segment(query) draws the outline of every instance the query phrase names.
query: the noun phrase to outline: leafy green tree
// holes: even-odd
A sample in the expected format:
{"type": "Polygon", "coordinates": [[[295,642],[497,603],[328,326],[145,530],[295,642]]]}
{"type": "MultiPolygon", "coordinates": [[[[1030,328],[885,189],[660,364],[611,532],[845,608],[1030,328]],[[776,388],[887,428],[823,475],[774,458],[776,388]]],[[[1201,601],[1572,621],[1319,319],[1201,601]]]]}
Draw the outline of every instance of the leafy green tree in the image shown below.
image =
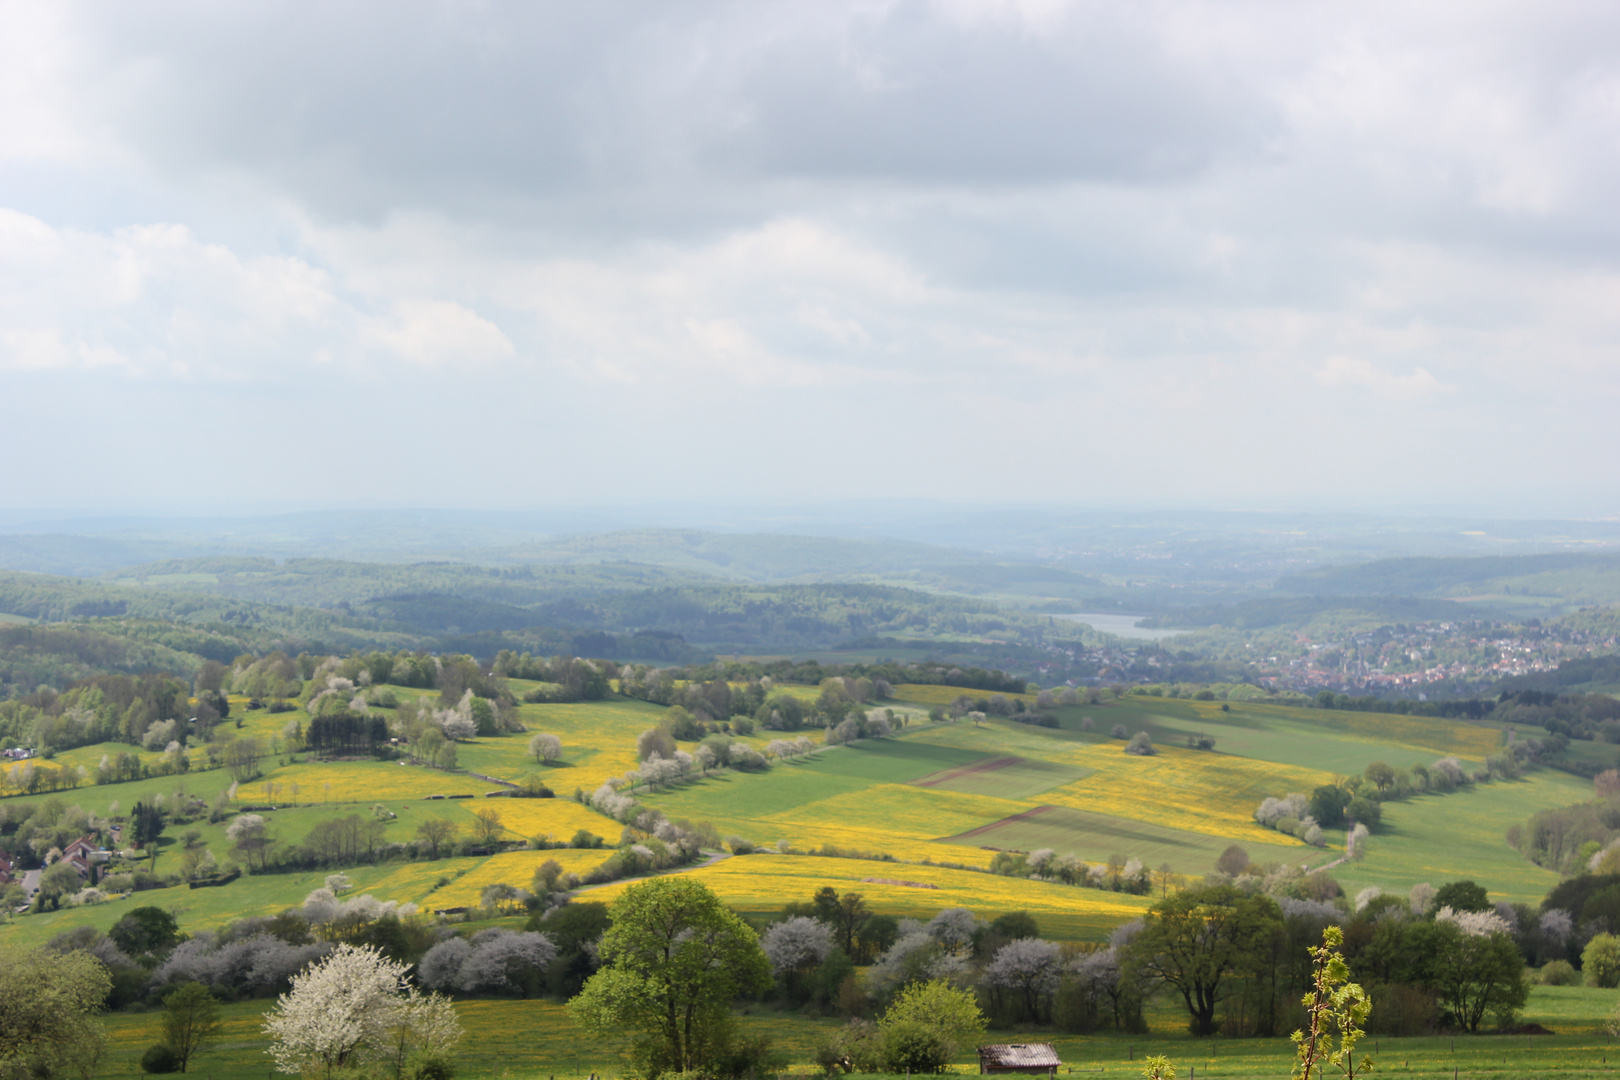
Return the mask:
{"type": "Polygon", "coordinates": [[[992,921],[990,929],[1008,940],[1015,940],[1039,937],[1039,927],[1037,921],[1026,911],[1020,910],[1002,914],[992,921]]]}
{"type": "Polygon", "coordinates": [[[84,883],[77,870],[67,861],[59,861],[43,871],[35,900],[36,907],[41,911],[60,907],[62,897],[78,892],[82,888],[84,883]]]}
{"type": "Polygon", "coordinates": [[[574,1017],[587,1030],[602,1035],[638,1032],[637,1053],[648,1076],[670,1071],[692,1071],[721,1056],[730,1044],[732,1028],[729,1004],[739,993],[762,991],[771,985],[771,970],[754,932],[704,885],[689,878],[667,876],[629,887],[611,908],[612,927],[603,935],[598,951],[604,965],[569,1004],[574,1017]]]}
{"type": "Polygon", "coordinates": [[[1442,907],[1450,907],[1455,911],[1469,911],[1476,912],[1489,910],[1491,906],[1486,890],[1472,880],[1464,880],[1448,883],[1440,887],[1435,896],[1433,906],[1437,910],[1442,907]]]}
{"type": "Polygon", "coordinates": [[[490,737],[498,734],[499,730],[497,726],[495,709],[491,702],[484,698],[475,696],[470,703],[470,709],[473,720],[476,726],[478,737],[490,737]]]}
{"type": "Polygon", "coordinates": [[[986,1022],[972,991],[954,987],[944,980],[913,983],[903,989],[879,1021],[887,1067],[894,1072],[939,1073],[962,1046],[976,1041],[986,1031],[986,1022]]]}
{"type": "Polygon", "coordinates": [[[1377,828],[1381,820],[1381,807],[1379,803],[1362,795],[1356,795],[1349,803],[1345,809],[1345,816],[1370,829],[1377,828]]]}
{"type": "Polygon", "coordinates": [[[172,949],[180,940],[178,923],[172,914],[156,906],[144,906],[130,911],[117,921],[108,932],[108,937],[129,957],[160,956],[172,949]]]}
{"type": "Polygon", "coordinates": [[[1466,934],[1453,923],[1436,922],[1435,927],[1441,946],[1431,954],[1430,977],[1441,1006],[1453,1023],[1475,1032],[1487,1014],[1506,1024],[1528,999],[1529,986],[1524,977],[1524,962],[1517,945],[1508,934],[1500,932],[1483,935],[1466,934]]]}
{"type": "Polygon", "coordinates": [[[144,847],[154,842],[161,836],[164,826],[164,813],[154,805],[137,802],[133,808],[131,822],[131,840],[136,847],[144,847]]]}
{"type": "Polygon", "coordinates": [[[1143,929],[1127,949],[1127,964],[1136,976],[1165,983],[1182,997],[1196,1035],[1207,1036],[1216,1033],[1218,1007],[1232,991],[1232,985],[1256,958],[1269,955],[1272,940],[1283,931],[1282,917],[1275,901],[1265,895],[1249,896],[1228,885],[1185,891],[1164,899],[1149,909],[1143,929]]]}
{"type": "Polygon", "coordinates": [[[1216,869],[1222,873],[1234,877],[1243,873],[1251,864],[1251,859],[1247,851],[1239,845],[1231,844],[1223,851],[1216,861],[1216,869]]]}
{"type": "Polygon", "coordinates": [[[430,816],[417,827],[416,834],[419,843],[428,845],[430,852],[430,857],[436,859],[439,855],[441,847],[452,844],[458,831],[458,826],[449,820],[430,816]]]}
{"type": "Polygon", "coordinates": [[[25,950],[10,948],[0,951],[0,1071],[7,1075],[41,1075],[68,1058],[86,1039],[86,1032],[97,1027],[96,1017],[112,985],[106,968],[87,951],[52,954],[42,949],[25,950]]]}
{"type": "Polygon", "coordinates": [[[1387,791],[1395,782],[1396,776],[1394,768],[1386,763],[1380,761],[1369,764],[1363,774],[1366,779],[1375,785],[1380,793],[1387,791]]]}
{"type": "Polygon", "coordinates": [[[164,997],[162,1022],[163,1042],[174,1054],[180,1072],[186,1072],[192,1059],[210,1041],[216,1037],[222,1026],[218,1002],[204,985],[196,982],[185,982],[164,997]]]}
{"type": "Polygon", "coordinates": [[[569,903],[542,913],[536,912],[525,925],[525,930],[545,932],[557,948],[556,958],[545,970],[548,992],[560,998],[568,998],[578,993],[599,964],[594,944],[611,926],[608,906],[598,902],[581,901],[569,903]]]}
{"type": "Polygon", "coordinates": [[[1620,939],[1612,934],[1602,933],[1594,936],[1582,952],[1582,969],[1586,984],[1593,987],[1612,988],[1620,985],[1620,939]]]}
{"type": "Polygon", "coordinates": [[[841,895],[831,886],[825,886],[816,893],[812,901],[814,917],[832,927],[836,942],[847,953],[854,955],[858,952],[857,942],[861,931],[871,915],[862,895],[852,892],[841,895]]]}
{"type": "Polygon", "coordinates": [[[1323,785],[1314,789],[1310,799],[1310,813],[1323,828],[1335,827],[1342,822],[1344,811],[1350,801],[1350,794],[1336,785],[1323,785]]]}
{"type": "Polygon", "coordinates": [[[487,847],[495,845],[499,840],[504,829],[500,812],[489,809],[479,809],[474,815],[473,832],[480,844],[487,847]]]}

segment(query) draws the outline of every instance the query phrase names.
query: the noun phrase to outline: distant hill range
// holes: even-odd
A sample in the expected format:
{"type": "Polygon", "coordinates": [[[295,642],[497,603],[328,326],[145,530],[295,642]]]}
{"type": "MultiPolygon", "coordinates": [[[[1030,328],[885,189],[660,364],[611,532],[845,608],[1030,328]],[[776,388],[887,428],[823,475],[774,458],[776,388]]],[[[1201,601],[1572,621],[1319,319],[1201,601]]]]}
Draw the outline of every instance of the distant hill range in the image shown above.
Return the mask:
{"type": "Polygon", "coordinates": [[[1526,599],[1554,600],[1576,606],[1620,603],[1620,553],[1563,553],[1455,558],[1398,558],[1348,566],[1325,567],[1283,577],[1276,582],[1276,592],[1313,596],[1397,596],[1458,599],[1500,599],[1510,603],[1526,599]]]}

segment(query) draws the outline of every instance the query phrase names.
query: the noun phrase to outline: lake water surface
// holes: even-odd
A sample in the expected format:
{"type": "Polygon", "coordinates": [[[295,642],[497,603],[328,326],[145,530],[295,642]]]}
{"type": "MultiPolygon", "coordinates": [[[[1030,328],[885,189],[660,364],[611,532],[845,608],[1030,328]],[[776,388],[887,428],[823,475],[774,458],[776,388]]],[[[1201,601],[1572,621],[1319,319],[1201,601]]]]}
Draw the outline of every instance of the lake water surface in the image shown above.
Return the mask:
{"type": "Polygon", "coordinates": [[[1080,613],[1053,616],[1090,625],[1097,631],[1122,637],[1149,640],[1157,640],[1188,632],[1184,630],[1143,628],[1135,624],[1145,616],[1114,613],[1080,613]]]}

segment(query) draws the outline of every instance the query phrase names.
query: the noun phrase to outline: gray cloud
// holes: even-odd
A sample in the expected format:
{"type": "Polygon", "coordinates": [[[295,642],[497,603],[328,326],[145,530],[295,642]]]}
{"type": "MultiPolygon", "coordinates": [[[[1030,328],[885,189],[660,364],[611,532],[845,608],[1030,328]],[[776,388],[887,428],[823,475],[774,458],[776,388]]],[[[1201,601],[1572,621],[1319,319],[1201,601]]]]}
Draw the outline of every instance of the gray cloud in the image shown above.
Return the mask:
{"type": "MultiPolygon", "coordinates": [[[[0,390],[20,431],[77,404],[88,434],[75,455],[0,479],[0,504],[117,490],[162,461],[162,443],[137,440],[102,471],[88,466],[141,430],[118,406],[127,399],[228,441],[227,415],[277,400],[298,467],[374,454],[380,430],[396,441],[372,483],[383,500],[454,481],[460,501],[508,500],[481,462],[555,460],[589,445],[588,464],[556,474],[573,494],[719,475],[764,489],[790,475],[820,491],[881,492],[899,474],[921,495],[974,487],[1026,498],[1341,491],[1354,500],[1535,490],[1558,471],[1604,510],[1619,491],[1607,468],[1620,439],[1601,418],[1616,403],[1620,300],[1615,187],[1620,178],[1620,16],[1610,6],[1354,5],[819,0],[809,3],[14,6],[0,50],[0,390]]],[[[308,488],[280,466],[252,464],[256,484],[282,500],[308,488]]]]}

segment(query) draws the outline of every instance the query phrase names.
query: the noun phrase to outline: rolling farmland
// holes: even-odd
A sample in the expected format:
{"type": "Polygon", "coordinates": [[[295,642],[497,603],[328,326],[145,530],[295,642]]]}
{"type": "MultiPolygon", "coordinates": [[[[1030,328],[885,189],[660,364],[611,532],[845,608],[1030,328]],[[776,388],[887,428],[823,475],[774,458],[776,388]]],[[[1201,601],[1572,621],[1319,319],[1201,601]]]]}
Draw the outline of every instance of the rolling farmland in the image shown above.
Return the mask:
{"type": "MultiPolygon", "coordinates": [[[[973,870],[812,856],[757,854],[730,858],[691,872],[738,912],[760,915],[775,913],[788,901],[806,901],[822,886],[860,893],[873,911],[925,919],[948,907],[965,907],[988,919],[1011,910],[1026,910],[1037,919],[1044,936],[1062,940],[1105,940],[1113,927],[1140,916],[1152,902],[1150,898],[995,876],[973,870]]],[[[589,899],[610,901],[631,883],[617,882],[585,893],[589,899]]]]}
{"type": "MultiPolygon", "coordinates": [[[[1118,855],[1189,877],[1206,873],[1225,847],[1236,842],[1258,863],[1322,865],[1340,858],[1344,834],[1330,830],[1325,850],[1255,824],[1252,810],[1266,796],[1309,791],[1379,759],[1404,768],[1451,753],[1472,767],[1499,747],[1500,730],[1461,722],[1321,710],[1128,697],[1116,702],[1061,708],[1051,729],[1005,717],[937,724],[915,716],[892,737],[825,748],[758,773],[723,770],[653,791],[641,783],[631,792],[644,806],[771,849],[683,869],[757,924],[826,886],[862,895],[873,912],[926,920],[946,907],[965,907],[984,919],[1027,910],[1048,939],[1079,944],[1105,942],[1116,926],[1141,916],[1158,894],[1134,895],[985,873],[997,851],[1057,850],[1098,864],[1118,855]],[[1112,726],[1152,734],[1158,751],[1150,756],[1127,755],[1112,726]],[[1214,738],[1213,750],[1184,746],[1189,734],[1214,738]]],[[[276,751],[272,742],[290,715],[247,714],[240,729],[265,740],[264,775],[237,788],[235,806],[263,806],[277,844],[296,845],[330,818],[380,820],[386,843],[408,842],[427,817],[446,818],[469,838],[476,811],[494,811],[506,840],[565,840],[582,829],[606,839],[607,848],[504,851],[345,868],[357,894],[416,905],[428,912],[475,908],[492,884],[526,888],[546,860],[581,876],[608,861],[621,838],[641,835],[571,797],[636,768],[636,736],[662,718],[663,709],[637,701],[523,706],[519,714],[530,731],[461,742],[455,772],[384,761],[320,761],[276,751]],[[551,799],[483,798],[501,787],[471,771],[513,782],[537,774],[557,792],[551,799]],[[560,764],[541,766],[528,755],[528,739],[538,730],[558,734],[565,746],[560,764]]],[[[1558,878],[1519,857],[1502,835],[1534,812],[1587,799],[1590,782],[1542,768],[1522,779],[1391,801],[1362,858],[1331,871],[1352,894],[1368,885],[1403,894],[1419,881],[1479,880],[1496,899],[1536,902],[1558,878]]],[[[219,888],[162,890],[18,919],[0,933],[19,943],[41,943],[76,925],[105,930],[132,907],[159,902],[191,933],[294,907],[325,881],[325,869],[246,876],[219,888]]],[[[468,1076],[496,1076],[515,1059],[534,1069],[622,1072],[622,1046],[601,1044],[599,1061],[580,1058],[581,1033],[554,1003],[470,1001],[460,1007],[480,1043],[465,1059],[468,1076]],[[546,1031],[516,1042],[493,1030],[521,1013],[546,1031]]],[[[9,799],[6,803],[75,803],[98,815],[183,791],[209,803],[230,784],[223,769],[9,799]]],[[[744,1025],[774,1034],[802,1067],[827,1024],[803,1018],[748,1017],[744,1025]]],[[[257,1075],[236,1047],[254,1046],[254,1006],[232,1006],[231,1033],[210,1070],[224,1077],[257,1075]]],[[[1593,1022],[1593,991],[1538,987],[1536,1005],[1568,1031],[1593,1022]]],[[[1259,1041],[1198,1066],[1212,1076],[1273,1069],[1286,1049],[1259,1041]]],[[[1072,1061],[1105,1063],[1122,1048],[1113,1035],[1058,1039],[1072,1061]]],[[[1546,1075],[1575,1071],[1590,1045],[1573,1033],[1566,1049],[1546,1048],[1546,1075]]],[[[187,827],[223,861],[232,857],[225,824],[201,818],[187,827]]],[[[115,1017],[115,1058],[133,1060],[143,1046],[132,1015],[115,1017]]],[[[129,751],[108,743],[59,755],[58,765],[95,767],[102,754],[129,751]]],[[[610,902],[632,884],[624,881],[583,889],[579,899],[610,902]]],[[[1156,1032],[1173,1032],[1181,1022],[1160,1002],[1152,1020],[1156,1032]]],[[[1191,1052],[1180,1035],[1155,1036],[1172,1055],[1191,1052]]],[[[781,733],[759,732],[742,741],[759,749],[781,733]]],[[[165,837],[159,864],[177,858],[174,840],[165,837]]],[[[931,687],[928,692],[950,701],[957,689],[931,687]]],[[[1412,1040],[1414,1062],[1430,1053],[1412,1040]]]]}

